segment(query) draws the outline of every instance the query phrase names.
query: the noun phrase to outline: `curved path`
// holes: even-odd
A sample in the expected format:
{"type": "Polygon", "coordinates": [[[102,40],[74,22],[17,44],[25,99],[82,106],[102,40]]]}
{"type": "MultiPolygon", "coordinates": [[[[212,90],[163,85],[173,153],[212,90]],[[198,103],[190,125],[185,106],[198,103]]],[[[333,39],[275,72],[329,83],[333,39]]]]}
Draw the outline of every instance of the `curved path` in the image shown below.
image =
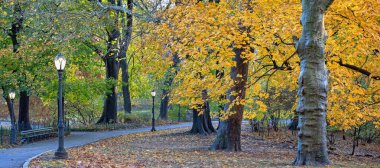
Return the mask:
{"type": "MultiPolygon", "coordinates": [[[[0,168],[15,168],[22,167],[22,164],[28,159],[34,156],[47,151],[52,150],[56,150],[58,146],[57,137],[52,139],[46,140],[19,146],[19,147],[7,149],[0,149],[0,168]]],[[[147,128],[130,129],[126,130],[120,130],[100,132],[72,132],[70,136],[65,137],[65,148],[84,145],[89,143],[108,138],[135,133],[142,132],[146,132],[150,131],[151,127],[147,128]]],[[[173,125],[157,126],[156,129],[159,130],[178,128],[190,126],[193,124],[188,122],[186,123],[177,124],[173,125]]]]}

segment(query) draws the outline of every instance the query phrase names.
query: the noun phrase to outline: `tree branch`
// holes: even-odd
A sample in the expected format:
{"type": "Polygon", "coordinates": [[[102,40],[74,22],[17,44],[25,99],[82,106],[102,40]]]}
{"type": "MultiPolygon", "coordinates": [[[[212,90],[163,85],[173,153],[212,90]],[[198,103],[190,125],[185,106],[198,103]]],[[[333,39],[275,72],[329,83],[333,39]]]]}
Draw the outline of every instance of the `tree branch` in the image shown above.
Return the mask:
{"type": "Polygon", "coordinates": [[[358,67],[354,65],[343,63],[342,59],[339,60],[341,61],[333,61],[335,62],[339,64],[339,65],[355,71],[365,75],[368,76],[369,76],[373,79],[378,80],[380,80],[380,76],[371,76],[371,72],[369,72],[369,71],[362,68],[358,67]]]}
{"type": "Polygon", "coordinates": [[[100,1],[97,1],[98,6],[100,6],[101,7],[103,11],[102,13],[109,12],[107,11],[113,10],[115,11],[127,13],[127,14],[132,15],[132,12],[129,10],[121,6],[107,6],[103,5],[100,1]]]}
{"type": "Polygon", "coordinates": [[[296,44],[297,43],[293,43],[285,42],[283,38],[280,38],[282,37],[278,34],[276,33],[275,32],[274,37],[279,39],[281,42],[282,43],[286,45],[290,45],[295,46],[296,44]]]}

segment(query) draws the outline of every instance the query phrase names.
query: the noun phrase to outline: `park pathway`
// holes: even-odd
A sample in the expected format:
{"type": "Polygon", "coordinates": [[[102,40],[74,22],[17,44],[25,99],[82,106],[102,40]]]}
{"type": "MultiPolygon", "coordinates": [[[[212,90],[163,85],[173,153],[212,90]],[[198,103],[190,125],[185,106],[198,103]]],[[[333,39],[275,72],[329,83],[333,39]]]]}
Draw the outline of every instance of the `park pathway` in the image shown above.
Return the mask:
{"type": "MultiPolygon", "coordinates": [[[[46,140],[28,144],[19,146],[19,147],[8,149],[0,149],[0,168],[17,168],[22,167],[23,163],[28,159],[34,156],[47,151],[52,150],[56,150],[58,146],[57,137],[52,139],[46,140]]],[[[89,143],[108,138],[135,133],[144,132],[148,132],[151,128],[146,127],[146,128],[131,129],[125,130],[118,130],[103,132],[72,132],[70,136],[65,137],[65,148],[77,146],[81,146],[89,143]]],[[[182,123],[173,125],[157,126],[156,129],[159,130],[178,128],[190,126],[193,124],[188,122],[186,123],[182,123]]]]}

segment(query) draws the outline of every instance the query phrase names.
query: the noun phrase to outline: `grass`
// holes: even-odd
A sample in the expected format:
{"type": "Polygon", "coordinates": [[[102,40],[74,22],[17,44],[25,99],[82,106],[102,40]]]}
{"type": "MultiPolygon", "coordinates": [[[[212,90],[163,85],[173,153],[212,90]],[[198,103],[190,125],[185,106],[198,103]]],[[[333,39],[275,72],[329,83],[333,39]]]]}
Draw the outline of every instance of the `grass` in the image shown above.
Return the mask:
{"type": "MultiPolygon", "coordinates": [[[[271,132],[271,136],[263,136],[256,133],[250,133],[249,128],[245,126],[242,133],[242,152],[210,151],[208,148],[215,138],[215,134],[208,136],[194,135],[186,133],[190,128],[175,129],[163,131],[132,134],[104,140],[89,144],[82,147],[72,148],[68,150],[70,158],[66,160],[52,160],[53,152],[43,155],[32,161],[31,167],[240,167],[290,167],[296,152],[296,136],[285,130],[275,133],[271,132]]],[[[380,161],[379,157],[380,153],[379,145],[369,144],[358,148],[358,153],[366,151],[373,152],[375,157],[351,156],[343,149],[334,151],[330,151],[330,158],[333,164],[328,167],[379,167],[380,161]]],[[[346,141],[338,140],[337,145],[345,145],[346,141]]]]}
{"type": "MultiPolygon", "coordinates": [[[[150,126],[152,121],[152,112],[149,110],[135,110],[137,111],[133,111],[125,116],[124,111],[122,111],[118,112],[118,118],[121,120],[126,120],[125,124],[121,121],[117,122],[119,123],[105,124],[99,124],[83,125],[79,125],[71,126],[71,131],[91,131],[89,132],[100,131],[114,130],[123,129],[130,129],[143,127],[150,126]]],[[[158,115],[159,111],[157,110],[155,118],[157,119],[156,124],[157,125],[177,124],[178,117],[173,117],[174,115],[173,116],[174,111],[169,111],[168,120],[159,120],[158,115]]],[[[175,113],[178,115],[178,112],[175,113]]]]}

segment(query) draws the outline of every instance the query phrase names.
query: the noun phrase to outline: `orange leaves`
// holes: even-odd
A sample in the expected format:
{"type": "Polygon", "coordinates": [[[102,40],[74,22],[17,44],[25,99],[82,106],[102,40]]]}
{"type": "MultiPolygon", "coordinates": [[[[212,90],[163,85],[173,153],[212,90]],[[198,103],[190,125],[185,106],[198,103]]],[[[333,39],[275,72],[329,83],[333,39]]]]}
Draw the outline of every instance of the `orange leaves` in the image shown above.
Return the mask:
{"type": "MultiPolygon", "coordinates": [[[[178,5],[162,14],[165,19],[166,23],[156,26],[151,36],[153,40],[152,47],[156,57],[161,57],[167,53],[177,53],[181,59],[180,70],[175,78],[175,88],[172,93],[174,98],[171,102],[192,105],[201,101],[201,90],[207,90],[209,95],[208,99],[221,103],[220,97],[225,94],[234,82],[228,76],[231,67],[238,66],[233,59],[236,49],[242,49],[241,57],[250,63],[247,91],[247,98],[244,102],[249,109],[254,109],[254,97],[267,98],[262,92],[267,88],[274,87],[279,90],[286,88],[294,91],[297,87],[297,80],[299,69],[299,59],[296,54],[294,45],[302,30],[299,21],[301,13],[301,5],[299,0],[260,0],[247,5],[245,0],[240,4],[228,3],[223,0],[220,4],[210,3],[192,3],[185,5],[178,5]],[[224,72],[224,77],[216,77],[217,72],[224,72]],[[278,67],[284,67],[280,71],[278,67]],[[161,46],[170,46],[165,48],[161,46]]],[[[380,59],[379,55],[380,37],[378,33],[380,26],[379,18],[380,14],[380,1],[363,0],[359,2],[351,0],[346,1],[340,0],[334,2],[326,14],[325,24],[329,37],[326,43],[326,60],[330,75],[329,112],[329,121],[344,128],[358,124],[378,117],[376,109],[378,105],[368,106],[379,99],[380,92],[374,92],[380,88],[379,81],[370,80],[365,76],[343,67],[336,62],[342,61],[371,71],[372,75],[380,75],[380,59]]],[[[163,62],[155,64],[163,68],[169,62],[164,59],[154,58],[163,62]]]]}

